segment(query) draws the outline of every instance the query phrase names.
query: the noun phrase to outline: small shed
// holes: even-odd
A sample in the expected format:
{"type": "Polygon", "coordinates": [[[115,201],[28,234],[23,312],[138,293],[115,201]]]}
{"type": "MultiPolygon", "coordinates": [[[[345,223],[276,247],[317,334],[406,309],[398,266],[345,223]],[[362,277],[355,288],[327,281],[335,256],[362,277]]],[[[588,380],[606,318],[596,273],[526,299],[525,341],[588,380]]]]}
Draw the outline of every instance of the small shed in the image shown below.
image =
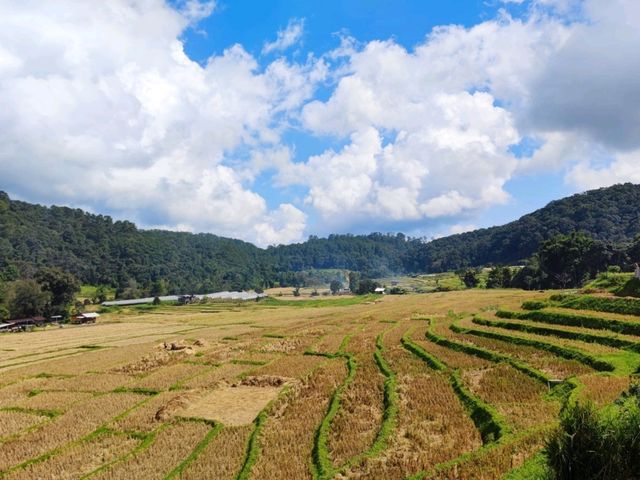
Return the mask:
{"type": "Polygon", "coordinates": [[[374,293],[379,294],[385,294],[385,290],[387,290],[383,287],[377,287],[376,289],[375,287],[374,293]]]}
{"type": "Polygon", "coordinates": [[[98,313],[94,312],[87,312],[75,316],[74,319],[74,323],[95,323],[96,319],[100,316],[98,313]]]}

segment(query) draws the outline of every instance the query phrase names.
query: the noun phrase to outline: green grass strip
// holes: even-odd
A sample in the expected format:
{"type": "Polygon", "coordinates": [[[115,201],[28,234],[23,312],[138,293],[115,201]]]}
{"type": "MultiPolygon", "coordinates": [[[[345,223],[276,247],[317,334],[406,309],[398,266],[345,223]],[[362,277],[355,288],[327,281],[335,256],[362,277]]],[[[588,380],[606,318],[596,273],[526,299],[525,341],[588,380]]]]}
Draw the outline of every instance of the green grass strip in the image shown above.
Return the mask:
{"type": "Polygon", "coordinates": [[[624,321],[613,319],[607,319],[593,316],[544,311],[513,312],[515,311],[498,310],[495,315],[500,318],[509,319],[529,320],[542,323],[577,327],[600,330],[607,330],[621,334],[636,335],[640,335],[640,323],[635,323],[628,321],[624,321]]]}
{"type": "Polygon", "coordinates": [[[509,432],[509,430],[500,414],[494,408],[466,389],[459,375],[459,371],[451,371],[449,379],[452,386],[459,399],[460,399],[479,432],[484,444],[495,442],[509,432]]]}
{"type": "Polygon", "coordinates": [[[46,417],[51,419],[56,417],[64,413],[58,410],[42,409],[35,409],[19,407],[1,407],[0,411],[10,412],[23,413],[37,416],[41,416],[46,417]]]}
{"type": "Polygon", "coordinates": [[[270,362],[265,361],[253,360],[234,359],[230,361],[231,364],[238,365],[260,366],[263,366],[270,362]]]}
{"type": "Polygon", "coordinates": [[[430,368],[439,371],[445,371],[449,368],[436,357],[427,352],[421,347],[412,341],[410,337],[413,330],[409,330],[401,339],[401,343],[405,349],[412,353],[428,364],[430,368]]]}
{"type": "Polygon", "coordinates": [[[615,371],[614,365],[609,362],[599,359],[575,349],[531,339],[503,334],[491,331],[463,328],[454,324],[450,325],[451,330],[457,333],[469,334],[487,338],[500,340],[520,345],[524,345],[551,352],[555,355],[570,360],[575,360],[599,371],[615,371]]]}
{"type": "Polygon", "coordinates": [[[499,321],[493,321],[477,317],[472,320],[474,324],[509,330],[518,331],[546,336],[551,336],[568,339],[581,341],[589,343],[595,343],[616,348],[629,350],[640,353],[640,343],[622,338],[610,336],[596,335],[588,333],[571,331],[554,328],[550,328],[530,325],[522,323],[518,323],[499,321]]]}
{"type": "Polygon", "coordinates": [[[184,470],[194,461],[198,458],[211,441],[212,439],[216,437],[223,427],[222,423],[216,423],[188,456],[173,470],[165,477],[165,480],[172,480],[181,476],[184,470]]]}
{"type": "MultiPolygon", "coordinates": [[[[432,326],[426,333],[426,338],[437,344],[453,350],[471,355],[496,363],[505,362],[523,373],[540,382],[548,386],[550,378],[542,372],[519,360],[508,355],[473,345],[454,341],[438,335],[433,332],[433,323],[432,326]]],[[[465,331],[453,324],[452,323],[451,328],[455,333],[467,333],[465,331]]]]}
{"type": "Polygon", "coordinates": [[[640,316],[640,299],[629,298],[625,297],[606,297],[583,295],[575,295],[557,294],[550,297],[551,301],[558,302],[560,307],[581,310],[590,310],[611,313],[626,314],[640,316]]]}
{"type": "Polygon", "coordinates": [[[131,393],[144,395],[149,396],[154,396],[159,394],[160,392],[159,390],[143,387],[118,387],[111,392],[114,393],[131,393]]]}
{"type": "Polygon", "coordinates": [[[396,374],[392,370],[384,357],[384,349],[383,338],[385,331],[376,337],[376,349],[374,353],[374,359],[380,371],[385,378],[383,389],[383,412],[381,424],[375,439],[370,448],[361,454],[354,457],[343,464],[340,468],[340,473],[344,473],[351,467],[358,464],[366,458],[374,457],[381,453],[386,447],[389,438],[396,426],[396,421],[398,413],[399,398],[397,391],[397,381],[396,374]]]}
{"type": "Polygon", "coordinates": [[[315,434],[314,443],[312,454],[312,473],[314,478],[320,480],[332,479],[337,473],[330,458],[328,447],[328,434],[332,423],[339,410],[341,398],[344,392],[355,376],[357,367],[355,359],[352,355],[344,353],[340,353],[327,358],[332,358],[341,357],[346,358],[348,372],[346,377],[342,384],[336,388],[331,397],[328,408],[315,434]]]}

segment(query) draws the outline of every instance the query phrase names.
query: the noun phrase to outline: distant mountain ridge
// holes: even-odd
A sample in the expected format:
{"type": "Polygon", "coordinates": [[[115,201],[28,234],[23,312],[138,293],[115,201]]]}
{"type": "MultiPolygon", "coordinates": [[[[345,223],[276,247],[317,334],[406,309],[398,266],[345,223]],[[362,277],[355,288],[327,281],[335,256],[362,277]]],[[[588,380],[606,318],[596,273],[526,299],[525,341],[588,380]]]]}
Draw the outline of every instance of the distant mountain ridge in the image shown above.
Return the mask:
{"type": "Polygon", "coordinates": [[[616,245],[620,245],[631,242],[640,232],[640,185],[626,183],[589,191],[551,202],[546,206],[505,225],[473,231],[441,238],[411,250],[409,262],[404,265],[408,270],[413,271],[426,268],[431,271],[446,271],[468,266],[519,262],[531,256],[542,242],[559,234],[566,234],[576,231],[584,232],[601,241],[616,245]]]}
{"type": "Polygon", "coordinates": [[[46,207],[10,199],[6,193],[0,192],[0,274],[8,278],[17,274],[29,276],[42,266],[57,266],[72,273],[85,283],[122,285],[133,280],[144,287],[163,279],[168,283],[169,293],[210,291],[270,286],[276,282],[290,284],[296,280],[295,271],[335,268],[361,271],[368,275],[379,276],[395,273],[437,272],[490,264],[512,264],[521,262],[532,255],[543,241],[558,234],[581,230],[606,243],[623,244],[631,242],[640,232],[640,186],[628,183],[590,191],[561,199],[505,225],[450,236],[427,242],[400,234],[332,235],[327,238],[310,237],[306,242],[261,249],[247,242],[206,234],[137,229],[131,222],[113,221],[109,216],[95,215],[67,207],[46,207]]]}

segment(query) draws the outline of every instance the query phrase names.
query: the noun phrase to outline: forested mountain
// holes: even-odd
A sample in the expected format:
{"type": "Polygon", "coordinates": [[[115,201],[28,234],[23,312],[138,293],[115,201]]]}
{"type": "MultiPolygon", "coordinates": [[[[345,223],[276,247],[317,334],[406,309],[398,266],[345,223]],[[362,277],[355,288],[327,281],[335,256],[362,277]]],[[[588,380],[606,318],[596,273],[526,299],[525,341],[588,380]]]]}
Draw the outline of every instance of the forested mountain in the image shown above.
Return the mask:
{"type": "Polygon", "coordinates": [[[580,230],[599,240],[614,244],[630,243],[640,232],[640,185],[625,184],[587,192],[556,201],[507,225],[446,237],[429,242],[408,238],[401,234],[332,235],[327,238],[312,237],[304,243],[260,249],[249,243],[213,235],[138,229],[130,222],[115,221],[106,216],[89,214],[81,210],[64,207],[46,207],[13,200],[0,191],[0,278],[32,277],[39,268],[46,266],[59,267],[77,276],[84,283],[107,284],[122,288],[134,282],[147,289],[155,282],[164,281],[169,292],[206,291],[270,286],[277,282],[291,284],[296,276],[290,273],[308,269],[336,268],[361,271],[366,275],[375,276],[406,272],[436,272],[490,264],[508,264],[519,263],[533,254],[543,241],[558,235],[580,230]]]}
{"type": "Polygon", "coordinates": [[[367,235],[331,235],[327,238],[320,238],[313,236],[303,243],[272,247],[267,248],[267,252],[274,262],[278,271],[296,271],[312,269],[339,268],[364,272],[371,276],[384,276],[391,272],[403,272],[405,268],[405,257],[409,248],[412,243],[420,244],[417,240],[413,240],[400,233],[395,235],[389,234],[374,233],[367,235]]]}
{"type": "Polygon", "coordinates": [[[640,232],[640,186],[628,183],[586,192],[551,202],[545,207],[503,226],[488,228],[442,238],[423,244],[413,244],[406,256],[404,266],[407,271],[431,271],[436,272],[454,270],[465,267],[500,263],[504,264],[519,263],[533,254],[542,242],[559,234],[566,234],[576,231],[584,232],[602,242],[620,245],[631,242],[640,232]]]}
{"type": "Polygon", "coordinates": [[[123,287],[132,280],[145,287],[158,280],[165,280],[171,292],[208,291],[223,289],[237,289],[263,285],[274,274],[264,252],[250,243],[224,238],[209,234],[198,234],[153,230],[139,230],[131,222],[113,221],[110,217],[89,214],[81,210],[64,207],[44,207],[10,199],[0,191],[0,271],[6,276],[32,276],[38,268],[45,266],[59,267],[75,275],[84,283],[113,285],[123,287]]]}

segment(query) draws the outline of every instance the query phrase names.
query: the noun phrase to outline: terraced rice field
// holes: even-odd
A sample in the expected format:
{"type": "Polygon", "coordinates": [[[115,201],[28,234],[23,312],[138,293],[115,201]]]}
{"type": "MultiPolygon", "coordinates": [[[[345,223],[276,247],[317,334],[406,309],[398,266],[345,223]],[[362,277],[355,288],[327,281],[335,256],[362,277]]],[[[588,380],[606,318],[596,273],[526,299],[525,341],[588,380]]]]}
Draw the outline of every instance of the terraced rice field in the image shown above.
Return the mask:
{"type": "Polygon", "coordinates": [[[640,367],[640,317],[584,309],[594,302],[580,301],[580,310],[553,303],[538,311],[521,310],[524,300],[545,300],[550,294],[500,290],[471,291],[278,304],[274,301],[165,307],[144,311],[134,309],[103,315],[99,324],[0,336],[0,479],[48,478],[53,479],[332,479],[499,479],[538,453],[564,402],[584,399],[603,406],[620,396],[640,367]]]}

